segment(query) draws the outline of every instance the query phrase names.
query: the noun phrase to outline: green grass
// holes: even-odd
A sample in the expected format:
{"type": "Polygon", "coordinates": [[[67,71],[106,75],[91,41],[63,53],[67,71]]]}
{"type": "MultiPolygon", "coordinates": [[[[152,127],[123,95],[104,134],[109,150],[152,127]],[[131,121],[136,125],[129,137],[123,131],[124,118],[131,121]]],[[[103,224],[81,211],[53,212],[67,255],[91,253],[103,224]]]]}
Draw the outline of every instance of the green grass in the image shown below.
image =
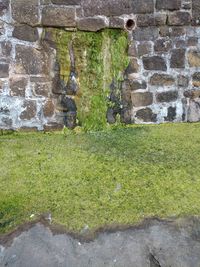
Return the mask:
{"type": "Polygon", "coordinates": [[[39,215],[51,211],[53,222],[64,224],[69,230],[80,231],[87,225],[91,229],[110,224],[133,224],[147,217],[158,216],[162,218],[173,216],[200,215],[200,124],[167,124],[154,126],[135,126],[104,131],[100,132],[73,134],[66,135],[59,133],[46,134],[42,133],[18,133],[0,136],[0,233],[7,232],[23,222],[29,221],[31,214],[39,215]]]}

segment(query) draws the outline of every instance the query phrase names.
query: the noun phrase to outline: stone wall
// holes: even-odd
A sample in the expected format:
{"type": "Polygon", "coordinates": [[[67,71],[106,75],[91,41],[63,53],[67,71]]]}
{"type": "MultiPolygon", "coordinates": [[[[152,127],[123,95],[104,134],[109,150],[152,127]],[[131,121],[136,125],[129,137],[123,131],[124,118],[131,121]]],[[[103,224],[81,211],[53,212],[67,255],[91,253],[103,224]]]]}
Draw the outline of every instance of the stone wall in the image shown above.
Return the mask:
{"type": "MultiPolygon", "coordinates": [[[[59,74],[60,69],[57,59],[57,50],[52,39],[44,31],[48,28],[64,29],[69,32],[77,30],[94,32],[109,28],[120,28],[128,32],[129,45],[127,52],[131,62],[124,71],[124,78],[121,82],[121,90],[118,109],[122,121],[126,123],[156,123],[178,121],[176,122],[187,121],[194,122],[200,120],[200,4],[199,0],[72,0],[0,0],[0,128],[7,129],[23,129],[30,128],[39,130],[53,128],[62,128],[64,123],[68,110],[58,108],[60,96],[63,92],[56,94],[63,82],[59,74]]],[[[116,112],[111,104],[107,112],[107,119],[111,124],[115,121],[116,112]]],[[[110,100],[112,103],[113,88],[110,84],[110,100]]],[[[69,97],[73,102],[73,95],[69,97]]],[[[73,121],[71,127],[75,126],[73,121]]]]}

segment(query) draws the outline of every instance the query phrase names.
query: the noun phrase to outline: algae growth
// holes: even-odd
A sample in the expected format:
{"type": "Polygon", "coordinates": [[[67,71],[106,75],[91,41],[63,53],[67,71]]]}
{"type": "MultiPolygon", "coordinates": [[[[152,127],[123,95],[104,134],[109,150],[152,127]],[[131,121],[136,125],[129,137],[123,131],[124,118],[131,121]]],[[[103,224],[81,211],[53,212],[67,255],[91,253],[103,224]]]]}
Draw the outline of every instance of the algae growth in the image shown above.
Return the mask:
{"type": "Polygon", "coordinates": [[[69,51],[69,43],[72,42],[75,59],[75,64],[76,70],[79,80],[80,89],[75,99],[78,110],[78,118],[79,124],[86,130],[100,130],[105,128],[107,124],[106,117],[106,113],[108,106],[108,97],[110,89],[110,85],[114,80],[119,86],[119,83],[123,78],[124,71],[128,65],[129,62],[127,52],[128,42],[127,33],[121,30],[114,30],[109,29],[95,33],[91,32],[82,32],[78,31],[74,32],[68,32],[64,30],[56,29],[48,29],[53,33],[53,37],[56,44],[58,61],[60,66],[60,78],[67,83],[70,73],[70,64],[71,66],[69,51]]]}

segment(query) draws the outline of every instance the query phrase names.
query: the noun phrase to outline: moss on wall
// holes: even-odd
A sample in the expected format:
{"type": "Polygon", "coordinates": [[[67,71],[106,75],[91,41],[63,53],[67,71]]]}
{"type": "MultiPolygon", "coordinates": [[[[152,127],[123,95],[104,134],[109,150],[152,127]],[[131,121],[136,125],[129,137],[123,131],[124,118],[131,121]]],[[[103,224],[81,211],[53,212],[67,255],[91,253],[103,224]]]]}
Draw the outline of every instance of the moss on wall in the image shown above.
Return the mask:
{"type": "Polygon", "coordinates": [[[60,73],[61,78],[66,82],[68,81],[70,73],[70,64],[71,66],[69,51],[69,44],[72,42],[74,52],[76,69],[79,79],[80,89],[75,99],[78,110],[78,120],[80,125],[84,127],[85,130],[99,130],[104,128],[107,124],[106,117],[106,113],[108,106],[109,87],[113,80],[120,81],[123,79],[123,73],[128,64],[128,57],[127,52],[128,40],[127,35],[124,31],[111,29],[98,32],[96,33],[75,31],[77,32],[69,32],[58,29],[51,29],[53,32],[53,36],[57,49],[57,58],[61,68],[60,73]]]}

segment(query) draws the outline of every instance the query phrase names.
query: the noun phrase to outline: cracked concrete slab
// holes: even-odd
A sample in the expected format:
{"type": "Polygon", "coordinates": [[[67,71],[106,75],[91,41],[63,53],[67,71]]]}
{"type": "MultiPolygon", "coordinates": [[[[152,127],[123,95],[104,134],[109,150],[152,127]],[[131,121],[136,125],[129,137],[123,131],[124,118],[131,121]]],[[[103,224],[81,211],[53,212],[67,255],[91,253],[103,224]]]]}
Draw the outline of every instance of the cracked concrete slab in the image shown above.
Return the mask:
{"type": "Polygon", "coordinates": [[[122,230],[117,229],[114,231],[104,230],[103,232],[97,233],[95,239],[90,239],[86,237],[79,238],[70,234],[54,232],[51,228],[39,222],[34,225],[17,234],[8,236],[0,239],[0,267],[42,267],[46,266],[51,267],[101,267],[105,266],[112,267],[170,267],[200,267],[200,219],[196,218],[180,219],[173,221],[150,220],[136,227],[132,227],[122,230]]]}

